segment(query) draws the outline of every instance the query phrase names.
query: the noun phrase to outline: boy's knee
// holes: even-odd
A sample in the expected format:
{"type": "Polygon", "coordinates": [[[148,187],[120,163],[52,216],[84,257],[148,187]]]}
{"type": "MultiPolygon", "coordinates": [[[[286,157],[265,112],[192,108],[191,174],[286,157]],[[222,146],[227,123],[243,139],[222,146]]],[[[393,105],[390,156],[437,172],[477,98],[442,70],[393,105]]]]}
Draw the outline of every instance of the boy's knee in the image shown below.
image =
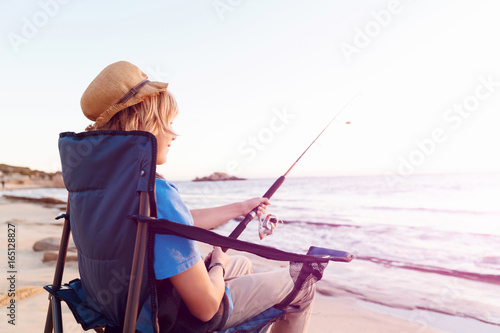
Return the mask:
{"type": "Polygon", "coordinates": [[[237,256],[232,256],[230,257],[230,261],[228,266],[228,270],[230,271],[229,275],[232,276],[239,276],[243,275],[252,274],[253,272],[253,267],[252,263],[248,257],[240,255],[235,255],[237,256]]]}
{"type": "Polygon", "coordinates": [[[236,265],[247,266],[252,266],[252,264],[248,257],[241,255],[234,255],[236,256],[231,256],[230,259],[232,262],[233,260],[236,265]]]}
{"type": "Polygon", "coordinates": [[[243,270],[249,272],[246,274],[250,274],[253,273],[253,265],[249,258],[245,256],[239,256],[240,264],[243,270]]]}

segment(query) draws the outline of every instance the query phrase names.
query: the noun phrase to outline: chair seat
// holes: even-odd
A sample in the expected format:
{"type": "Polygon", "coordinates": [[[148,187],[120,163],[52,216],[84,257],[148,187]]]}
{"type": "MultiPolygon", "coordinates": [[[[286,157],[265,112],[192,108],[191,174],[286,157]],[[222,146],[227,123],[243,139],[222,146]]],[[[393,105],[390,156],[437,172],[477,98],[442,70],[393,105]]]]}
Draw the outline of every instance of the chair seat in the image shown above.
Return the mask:
{"type": "Polygon", "coordinates": [[[286,314],[286,310],[279,309],[272,307],[259,314],[247,320],[241,324],[223,331],[219,331],[218,333],[235,333],[240,332],[251,333],[255,333],[266,332],[270,325],[275,322],[286,314]]]}
{"type": "MultiPolygon", "coordinates": [[[[48,285],[44,287],[50,294],[65,302],[69,307],[78,323],[81,324],[84,330],[100,328],[112,329],[112,323],[104,317],[101,313],[97,312],[90,308],[83,299],[82,288],[80,279],[75,279],[68,283],[62,285],[57,291],[53,285],[48,285]]],[[[269,326],[286,313],[286,311],[272,307],[239,325],[217,333],[254,332],[264,332],[269,326]]]]}
{"type": "Polygon", "coordinates": [[[57,289],[51,284],[43,287],[52,295],[65,302],[72,312],[77,322],[82,325],[83,330],[98,328],[103,328],[107,326],[113,326],[111,322],[100,313],[93,310],[83,299],[83,293],[80,279],[74,279],[68,283],[64,284],[59,288],[57,289]]]}

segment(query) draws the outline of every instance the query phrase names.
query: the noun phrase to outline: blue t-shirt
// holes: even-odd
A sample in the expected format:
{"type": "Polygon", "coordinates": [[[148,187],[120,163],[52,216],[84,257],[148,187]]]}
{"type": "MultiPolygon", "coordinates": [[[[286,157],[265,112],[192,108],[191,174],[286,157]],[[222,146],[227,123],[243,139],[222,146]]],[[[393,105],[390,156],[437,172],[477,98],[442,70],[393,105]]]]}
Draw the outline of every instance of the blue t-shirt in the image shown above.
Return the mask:
{"type": "MultiPolygon", "coordinates": [[[[174,276],[188,269],[197,263],[201,258],[198,247],[195,242],[178,236],[157,234],[155,237],[154,260],[154,268],[156,279],[160,280],[174,276]]],[[[176,187],[171,183],[162,179],[156,179],[156,197],[158,218],[166,219],[175,222],[187,225],[194,225],[193,219],[191,213],[182,200],[176,187]]],[[[229,313],[231,313],[233,308],[233,304],[230,292],[226,285],[225,290],[228,297],[230,306],[229,313]]]]}
{"type": "MultiPolygon", "coordinates": [[[[154,264],[155,275],[158,280],[169,278],[182,272],[188,269],[197,263],[201,258],[198,248],[195,242],[178,236],[156,234],[154,252],[155,253],[154,264]]],[[[192,215],[182,200],[176,187],[172,184],[162,179],[156,179],[156,194],[158,218],[165,219],[182,224],[194,226],[192,215]]]]}
{"type": "MultiPolygon", "coordinates": [[[[195,242],[178,236],[157,234],[155,237],[154,260],[154,269],[156,279],[163,279],[171,277],[180,273],[188,269],[198,262],[201,258],[198,247],[195,242]]],[[[194,225],[193,219],[191,213],[182,200],[176,187],[171,183],[162,179],[156,179],[156,197],[158,218],[166,219],[175,222],[188,225],[194,225]]],[[[139,317],[137,321],[136,330],[140,332],[152,332],[150,299],[148,298],[140,312],[139,317]]],[[[226,285],[225,291],[229,299],[230,309],[229,313],[231,313],[233,308],[233,304],[229,290],[226,285]]]]}

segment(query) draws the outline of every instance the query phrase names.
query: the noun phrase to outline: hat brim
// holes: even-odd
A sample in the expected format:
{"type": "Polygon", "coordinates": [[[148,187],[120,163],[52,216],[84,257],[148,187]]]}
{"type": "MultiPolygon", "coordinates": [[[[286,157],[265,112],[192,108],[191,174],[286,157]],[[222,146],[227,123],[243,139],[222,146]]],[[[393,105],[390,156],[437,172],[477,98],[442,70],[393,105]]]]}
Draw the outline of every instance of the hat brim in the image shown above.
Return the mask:
{"type": "Polygon", "coordinates": [[[95,121],[94,127],[98,128],[104,125],[116,114],[124,109],[134,105],[138,104],[144,101],[147,97],[157,95],[161,92],[166,91],[169,83],[165,83],[156,81],[150,81],[140,89],[137,93],[124,103],[115,104],[110,107],[101,114],[95,121]]]}

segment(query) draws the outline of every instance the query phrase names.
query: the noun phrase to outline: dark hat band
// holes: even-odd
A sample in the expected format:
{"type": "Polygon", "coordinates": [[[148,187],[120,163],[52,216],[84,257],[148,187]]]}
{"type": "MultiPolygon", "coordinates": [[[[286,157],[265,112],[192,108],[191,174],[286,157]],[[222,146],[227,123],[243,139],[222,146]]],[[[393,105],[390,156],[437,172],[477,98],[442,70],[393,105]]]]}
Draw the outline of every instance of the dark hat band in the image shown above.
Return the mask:
{"type": "Polygon", "coordinates": [[[145,85],[149,82],[150,82],[149,80],[145,79],[135,86],[116,103],[117,104],[125,103],[127,101],[132,97],[145,85]]]}

